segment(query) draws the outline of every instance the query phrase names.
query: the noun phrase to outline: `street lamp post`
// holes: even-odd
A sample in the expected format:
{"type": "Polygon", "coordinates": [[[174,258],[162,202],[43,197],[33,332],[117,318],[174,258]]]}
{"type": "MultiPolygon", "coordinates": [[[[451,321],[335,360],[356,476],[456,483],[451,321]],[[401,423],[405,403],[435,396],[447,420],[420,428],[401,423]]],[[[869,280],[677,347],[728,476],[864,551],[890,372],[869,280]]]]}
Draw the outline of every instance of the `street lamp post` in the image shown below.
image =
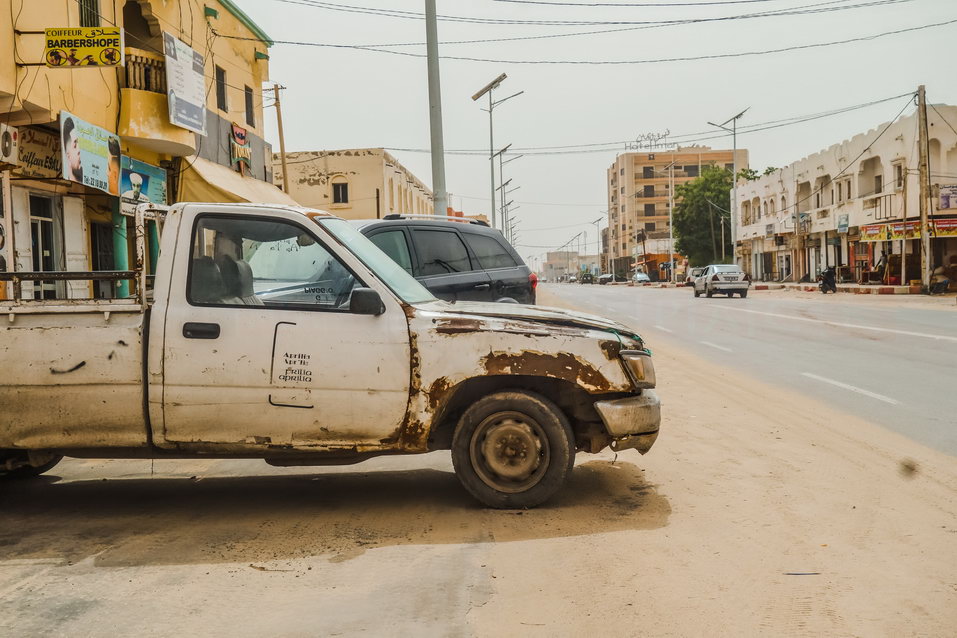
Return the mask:
{"type": "Polygon", "coordinates": [[[493,90],[499,86],[508,76],[504,72],[472,96],[472,100],[476,101],[488,93],[489,133],[490,182],[490,212],[492,219],[492,227],[498,227],[497,221],[495,201],[495,160],[493,125],[493,113],[494,107],[506,101],[523,93],[522,91],[497,101],[493,101],[493,90]]]}
{"type": "Polygon", "coordinates": [[[733,139],[733,176],[732,199],[730,227],[733,251],[734,255],[736,245],[737,231],[736,225],[738,216],[737,214],[738,206],[736,196],[737,172],[736,122],[740,118],[751,108],[747,108],[721,124],[716,124],[709,121],[708,124],[732,133],[733,139]],[[733,125],[730,129],[726,126],[729,122],[733,125]]]}
{"type": "MultiPolygon", "coordinates": [[[[447,216],[448,212],[448,196],[446,190],[443,131],[437,33],[435,0],[426,0],[427,59],[430,111],[431,154],[433,191],[433,215],[447,216]]],[[[288,182],[288,176],[284,171],[284,183],[288,182]]],[[[282,159],[285,163],[285,154],[282,159]]]]}

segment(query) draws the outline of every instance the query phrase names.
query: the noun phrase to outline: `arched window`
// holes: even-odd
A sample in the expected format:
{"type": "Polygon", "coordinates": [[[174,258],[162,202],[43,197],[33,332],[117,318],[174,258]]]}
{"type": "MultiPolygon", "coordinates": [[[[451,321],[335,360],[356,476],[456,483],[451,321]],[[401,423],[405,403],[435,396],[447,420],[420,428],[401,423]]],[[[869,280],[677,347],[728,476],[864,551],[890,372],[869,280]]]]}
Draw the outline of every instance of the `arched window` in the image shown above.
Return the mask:
{"type": "Polygon", "coordinates": [[[337,176],[332,179],[333,204],[349,204],[349,191],[348,182],[344,176],[337,176]]]}

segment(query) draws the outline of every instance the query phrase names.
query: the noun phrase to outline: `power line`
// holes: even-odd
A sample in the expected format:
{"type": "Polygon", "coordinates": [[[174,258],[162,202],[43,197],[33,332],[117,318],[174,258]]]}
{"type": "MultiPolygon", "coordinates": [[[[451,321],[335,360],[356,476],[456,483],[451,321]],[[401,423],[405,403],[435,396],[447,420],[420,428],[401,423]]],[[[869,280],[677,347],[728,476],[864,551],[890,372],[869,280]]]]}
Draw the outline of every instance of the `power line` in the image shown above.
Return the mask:
{"type": "Polygon", "coordinates": [[[644,7],[695,7],[715,5],[727,5],[748,4],[780,1],[778,0],[718,0],[695,2],[687,2],[665,3],[658,2],[638,3],[595,3],[561,2],[538,0],[492,0],[497,2],[532,5],[547,5],[565,7],[608,7],[621,8],[644,7]]]}
{"type": "MultiPolygon", "coordinates": [[[[890,36],[919,31],[957,23],[957,19],[945,21],[841,40],[792,46],[773,49],[707,55],[635,60],[515,60],[484,58],[469,56],[458,56],[440,55],[440,59],[473,62],[524,65],[583,65],[590,66],[613,65],[638,65],[734,58],[767,55],[786,52],[834,46],[859,42],[870,41],[890,36]]],[[[283,40],[274,40],[274,44],[358,50],[420,59],[425,58],[426,54],[376,48],[371,46],[338,44],[283,40]]],[[[216,33],[219,37],[243,40],[259,40],[253,38],[216,33]]]]}

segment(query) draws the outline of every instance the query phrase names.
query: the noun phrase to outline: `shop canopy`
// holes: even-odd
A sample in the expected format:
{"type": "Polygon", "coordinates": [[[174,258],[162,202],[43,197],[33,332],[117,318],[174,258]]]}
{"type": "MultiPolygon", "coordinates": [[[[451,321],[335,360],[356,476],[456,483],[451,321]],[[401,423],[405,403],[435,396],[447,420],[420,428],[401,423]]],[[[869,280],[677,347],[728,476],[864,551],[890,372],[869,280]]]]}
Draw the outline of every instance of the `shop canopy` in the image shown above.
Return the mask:
{"type": "Polygon", "coordinates": [[[189,165],[182,174],[179,197],[179,201],[205,202],[252,203],[299,205],[294,199],[277,187],[267,182],[250,177],[242,176],[236,171],[229,168],[201,158],[188,158],[184,161],[189,165]]]}

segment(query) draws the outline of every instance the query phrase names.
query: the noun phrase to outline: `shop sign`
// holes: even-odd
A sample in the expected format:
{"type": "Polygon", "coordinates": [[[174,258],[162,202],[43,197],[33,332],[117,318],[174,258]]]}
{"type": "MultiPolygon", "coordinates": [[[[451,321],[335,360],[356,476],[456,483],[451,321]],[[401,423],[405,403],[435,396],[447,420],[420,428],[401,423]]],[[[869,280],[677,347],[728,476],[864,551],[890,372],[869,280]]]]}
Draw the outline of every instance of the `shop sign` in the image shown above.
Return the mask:
{"type": "Polygon", "coordinates": [[[174,125],[206,136],[206,98],[203,56],[183,42],[169,33],[163,32],[167,79],[168,111],[170,122],[174,125]]]}
{"type": "Polygon", "coordinates": [[[915,239],[920,237],[920,223],[917,221],[912,221],[908,222],[895,222],[887,224],[888,230],[888,239],[892,240],[915,239]]]}
{"type": "Polygon", "coordinates": [[[860,227],[860,241],[867,242],[884,241],[888,239],[887,232],[887,225],[883,224],[878,224],[874,225],[864,225],[860,227]]]}
{"type": "Polygon", "coordinates": [[[957,185],[939,185],[939,209],[957,210],[957,185]]]}
{"type": "Polygon", "coordinates": [[[948,219],[946,220],[935,220],[933,224],[934,234],[937,237],[957,237],[957,219],[948,219]]]}
{"type": "Polygon", "coordinates": [[[167,204],[167,173],[164,169],[124,156],[121,163],[121,214],[133,217],[137,204],[150,203],[163,205],[167,204]]]}
{"type": "Polygon", "coordinates": [[[251,167],[251,146],[247,136],[247,130],[235,124],[231,124],[231,130],[232,134],[230,140],[230,157],[231,163],[238,172],[245,174],[249,172],[251,167]]]}
{"type": "Polygon", "coordinates": [[[18,165],[13,171],[15,175],[24,177],[59,178],[62,172],[61,146],[59,136],[44,130],[28,127],[20,127],[18,143],[18,165]]]}
{"type": "Polygon", "coordinates": [[[846,234],[848,232],[849,222],[849,214],[842,214],[838,216],[838,233],[842,234],[846,234]]]}
{"type": "Polygon", "coordinates": [[[65,111],[61,111],[60,119],[62,175],[65,179],[118,196],[120,177],[120,141],[118,136],[106,130],[85,121],[65,111]]]}
{"type": "Polygon", "coordinates": [[[123,42],[124,37],[122,28],[113,26],[87,27],[51,28],[45,29],[45,43],[44,58],[47,68],[83,68],[116,67],[124,65],[123,42]]]}

